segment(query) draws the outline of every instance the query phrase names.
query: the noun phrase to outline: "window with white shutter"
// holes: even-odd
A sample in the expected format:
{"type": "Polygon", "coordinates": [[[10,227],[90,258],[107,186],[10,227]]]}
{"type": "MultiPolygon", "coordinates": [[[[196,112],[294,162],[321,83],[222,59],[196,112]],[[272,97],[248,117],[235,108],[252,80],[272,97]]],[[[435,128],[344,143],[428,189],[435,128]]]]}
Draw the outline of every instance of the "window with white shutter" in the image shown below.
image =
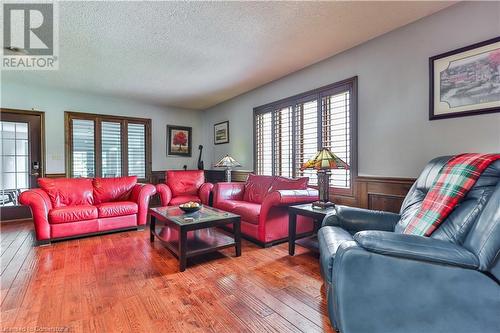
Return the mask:
{"type": "Polygon", "coordinates": [[[101,124],[101,138],[102,170],[102,177],[116,177],[121,176],[121,166],[122,162],[121,155],[121,123],[113,122],[107,122],[103,121],[101,124]]]}
{"type": "Polygon", "coordinates": [[[72,136],[71,138],[73,151],[71,155],[72,169],[71,177],[95,177],[95,142],[94,138],[95,130],[95,123],[93,120],[73,119],[72,122],[72,136]]]}
{"type": "Polygon", "coordinates": [[[349,195],[353,193],[352,185],[354,176],[357,172],[357,162],[355,154],[355,145],[357,141],[355,136],[356,118],[356,106],[357,78],[350,79],[262,106],[254,109],[255,141],[255,173],[263,175],[280,175],[288,177],[309,177],[309,185],[317,185],[317,174],[315,170],[300,170],[301,166],[323,147],[328,148],[351,167],[347,170],[333,170],[330,179],[330,185],[336,193],[349,195]]]}
{"type": "Polygon", "coordinates": [[[151,119],[122,117],[71,112],[66,112],[66,135],[68,142],[66,151],[67,157],[67,174],[71,177],[116,177],[130,175],[137,175],[140,180],[145,181],[149,179],[151,172],[151,119]]]}
{"type": "Polygon", "coordinates": [[[136,175],[139,179],[145,178],[146,170],[146,159],[145,126],[144,124],[140,124],[128,123],[128,175],[136,175]]]}

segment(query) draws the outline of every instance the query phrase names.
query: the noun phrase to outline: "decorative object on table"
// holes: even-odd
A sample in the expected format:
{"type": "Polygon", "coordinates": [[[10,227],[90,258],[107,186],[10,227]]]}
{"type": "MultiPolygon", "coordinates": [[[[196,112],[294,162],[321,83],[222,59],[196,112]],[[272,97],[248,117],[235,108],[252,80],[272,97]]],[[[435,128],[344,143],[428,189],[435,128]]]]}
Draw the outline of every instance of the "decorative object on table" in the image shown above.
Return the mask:
{"type": "Polygon", "coordinates": [[[329,201],[329,180],[332,169],[348,169],[349,167],[346,162],[345,162],[334,154],[327,148],[323,148],[322,150],[318,151],[314,157],[303,164],[300,170],[311,169],[317,170],[318,175],[318,179],[319,201],[313,202],[313,207],[317,207],[323,209],[334,206],[334,203],[329,201]]]}
{"type": "Polygon", "coordinates": [[[168,155],[175,155],[191,157],[192,145],[192,128],[190,127],[177,126],[167,125],[167,151],[168,155]]]}
{"type": "Polygon", "coordinates": [[[191,213],[200,210],[201,206],[202,205],[198,203],[193,201],[192,201],[179,205],[179,208],[185,212],[186,213],[191,213]]]}
{"type": "Polygon", "coordinates": [[[199,155],[198,162],[197,166],[199,170],[204,170],[204,163],[201,158],[202,158],[202,155],[203,145],[199,145],[198,150],[199,148],[199,155]]]}
{"type": "Polygon", "coordinates": [[[187,165],[183,165],[183,170],[186,171],[187,169],[187,165]]]}
{"type": "Polygon", "coordinates": [[[218,123],[214,125],[214,144],[222,144],[229,143],[229,121],[223,121],[225,122],[218,123]]]}
{"type": "Polygon", "coordinates": [[[240,163],[235,160],[235,159],[228,155],[227,155],[221,159],[216,165],[215,163],[215,167],[220,167],[225,168],[226,176],[226,180],[227,182],[231,182],[231,169],[234,167],[241,167],[240,163]]]}
{"type": "Polygon", "coordinates": [[[429,120],[482,114],[487,113],[500,112],[500,36],[492,39],[445,53],[429,58],[430,87],[429,120]]]}

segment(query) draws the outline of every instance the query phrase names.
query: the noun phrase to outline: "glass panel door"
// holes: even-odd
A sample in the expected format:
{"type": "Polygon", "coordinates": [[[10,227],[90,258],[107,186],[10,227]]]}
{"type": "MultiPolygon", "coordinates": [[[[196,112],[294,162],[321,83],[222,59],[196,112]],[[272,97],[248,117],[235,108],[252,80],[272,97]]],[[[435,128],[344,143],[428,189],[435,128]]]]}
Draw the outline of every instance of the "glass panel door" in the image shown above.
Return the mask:
{"type": "Polygon", "coordinates": [[[28,207],[21,206],[19,202],[19,195],[24,191],[30,188],[37,187],[37,178],[43,175],[42,152],[42,121],[43,113],[34,111],[13,110],[7,109],[1,109],[0,122],[0,215],[2,221],[7,220],[30,218],[30,211],[28,207]]]}

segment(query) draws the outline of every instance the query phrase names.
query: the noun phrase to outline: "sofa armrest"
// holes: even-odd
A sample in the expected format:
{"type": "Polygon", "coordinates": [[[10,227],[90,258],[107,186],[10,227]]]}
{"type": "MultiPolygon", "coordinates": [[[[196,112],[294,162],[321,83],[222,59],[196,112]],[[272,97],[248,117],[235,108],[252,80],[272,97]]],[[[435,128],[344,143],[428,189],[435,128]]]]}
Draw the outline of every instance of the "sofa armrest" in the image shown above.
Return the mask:
{"type": "Polygon", "coordinates": [[[304,203],[309,203],[318,200],[318,191],[314,189],[309,188],[304,190],[278,190],[267,194],[263,202],[263,205],[275,206],[282,205],[292,205],[304,203]]]}
{"type": "Polygon", "coordinates": [[[307,189],[305,190],[277,190],[267,194],[262,203],[259,218],[260,223],[264,223],[267,219],[268,214],[273,207],[278,206],[288,206],[297,204],[308,203],[318,200],[318,191],[314,189],[307,189]]]}
{"type": "Polygon", "coordinates": [[[208,183],[208,182],[201,185],[198,191],[198,195],[203,205],[209,205],[209,203],[210,193],[211,193],[214,186],[212,183],[208,183]]]}
{"type": "Polygon", "coordinates": [[[31,189],[21,193],[19,200],[21,204],[29,206],[31,210],[35,228],[36,239],[39,241],[46,240],[50,239],[50,226],[48,220],[48,213],[52,208],[52,204],[49,197],[47,193],[41,189],[31,189]]]}
{"type": "Polygon", "coordinates": [[[226,200],[243,200],[244,193],[245,189],[245,183],[237,182],[222,182],[214,185],[213,191],[213,202],[214,208],[220,202],[226,200]]]}
{"type": "Polygon", "coordinates": [[[331,214],[325,217],[323,221],[323,226],[335,226],[343,228],[353,234],[360,231],[369,230],[393,231],[396,225],[400,219],[400,215],[395,213],[380,211],[337,205],[335,214],[331,214]]]}
{"type": "Polygon", "coordinates": [[[163,206],[167,206],[171,200],[172,198],[172,193],[170,188],[168,185],[161,183],[156,185],[156,191],[160,196],[161,205],[163,206]]]}
{"type": "Polygon", "coordinates": [[[377,231],[363,231],[354,235],[354,240],[362,247],[368,251],[380,254],[421,261],[431,262],[461,267],[471,269],[477,269],[479,266],[479,261],[477,257],[466,249],[458,245],[446,241],[414,235],[401,234],[397,234],[393,232],[377,231]]]}
{"type": "Polygon", "coordinates": [[[138,204],[138,208],[137,225],[145,225],[147,221],[147,217],[150,199],[152,195],[156,194],[156,187],[150,184],[136,184],[132,190],[131,196],[131,200],[138,204]]]}

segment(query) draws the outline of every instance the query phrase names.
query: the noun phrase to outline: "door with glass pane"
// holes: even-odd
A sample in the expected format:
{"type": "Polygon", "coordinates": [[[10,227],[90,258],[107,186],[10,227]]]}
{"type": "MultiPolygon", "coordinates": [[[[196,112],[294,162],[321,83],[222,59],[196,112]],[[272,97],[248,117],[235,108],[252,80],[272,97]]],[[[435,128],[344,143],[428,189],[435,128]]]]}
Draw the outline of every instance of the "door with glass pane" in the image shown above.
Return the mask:
{"type": "Polygon", "coordinates": [[[19,204],[18,198],[20,193],[30,188],[37,187],[37,178],[43,175],[42,144],[43,116],[43,112],[1,109],[0,126],[0,138],[1,142],[0,149],[0,171],[1,175],[0,180],[0,213],[2,221],[15,219],[30,218],[30,213],[29,208],[19,204]]]}

